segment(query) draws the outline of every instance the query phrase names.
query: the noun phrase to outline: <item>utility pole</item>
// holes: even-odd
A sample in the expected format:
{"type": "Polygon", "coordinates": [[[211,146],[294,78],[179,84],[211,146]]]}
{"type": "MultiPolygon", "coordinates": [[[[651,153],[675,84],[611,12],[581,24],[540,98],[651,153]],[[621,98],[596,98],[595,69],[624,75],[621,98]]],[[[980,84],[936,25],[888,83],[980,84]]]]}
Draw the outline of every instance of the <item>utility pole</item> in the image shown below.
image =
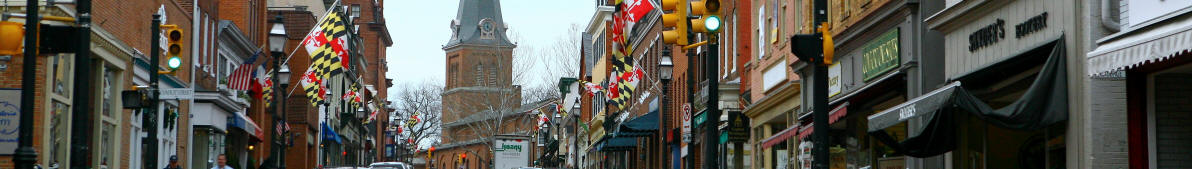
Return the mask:
{"type": "Polygon", "coordinates": [[[719,66],[718,59],[719,46],[717,33],[707,33],[708,37],[708,48],[705,54],[704,76],[707,78],[708,84],[705,89],[707,96],[705,109],[707,114],[703,124],[706,129],[704,134],[705,138],[704,143],[704,160],[703,164],[705,169],[716,169],[720,167],[719,158],[720,156],[719,151],[718,137],[720,133],[718,129],[720,120],[721,112],[718,105],[719,98],[718,93],[719,79],[717,66],[719,66]]]}
{"type": "Polygon", "coordinates": [[[35,148],[33,148],[33,130],[34,126],[33,121],[34,112],[35,78],[38,40],[39,20],[39,9],[38,5],[39,1],[35,1],[29,0],[26,4],[27,17],[26,17],[24,45],[24,56],[22,64],[22,84],[20,108],[18,148],[14,152],[15,155],[13,160],[17,169],[33,169],[37,160],[38,155],[35,148]]]}
{"type": "Polygon", "coordinates": [[[812,167],[816,169],[828,169],[830,164],[829,160],[828,113],[828,66],[832,64],[834,52],[834,45],[832,41],[830,27],[827,20],[827,0],[814,0],[813,5],[814,22],[816,26],[816,33],[812,34],[798,34],[791,37],[791,52],[797,56],[801,62],[805,63],[811,67],[811,78],[805,80],[810,82],[812,107],[813,129],[812,140],[813,144],[812,153],[813,158],[812,167]]]}
{"type": "MultiPolygon", "coordinates": [[[[808,63],[812,66],[813,72],[812,84],[813,120],[813,161],[813,168],[818,169],[829,169],[829,160],[828,113],[828,72],[828,65],[820,63],[808,63]]],[[[813,5],[813,11],[814,23],[827,23],[827,0],[814,0],[813,5]]],[[[821,31],[815,35],[819,37],[822,43],[824,34],[830,34],[830,31],[821,31]]],[[[820,59],[823,59],[825,53],[821,50],[812,50],[819,51],[820,59]]],[[[828,24],[817,24],[817,29],[821,29],[828,24]]]]}
{"type": "Polygon", "coordinates": [[[157,72],[160,68],[160,36],[161,14],[154,14],[151,24],[151,28],[150,62],[149,81],[150,95],[147,107],[148,111],[144,112],[142,122],[148,134],[146,140],[142,141],[145,143],[144,164],[144,169],[157,169],[157,165],[158,149],[157,144],[158,140],[157,135],[158,130],[156,122],[160,95],[159,76],[157,72]]]}
{"type": "Polygon", "coordinates": [[[74,132],[71,132],[72,137],[70,150],[73,154],[70,158],[71,164],[71,168],[84,168],[91,165],[93,160],[98,159],[92,157],[92,152],[90,148],[94,147],[92,143],[92,133],[94,117],[92,104],[94,100],[88,99],[92,92],[94,87],[92,83],[96,73],[93,69],[91,55],[89,51],[90,47],[90,0],[79,0],[77,4],[78,19],[76,19],[77,23],[76,35],[78,46],[74,56],[75,60],[74,80],[73,92],[76,99],[73,99],[73,109],[71,127],[74,132]]]}

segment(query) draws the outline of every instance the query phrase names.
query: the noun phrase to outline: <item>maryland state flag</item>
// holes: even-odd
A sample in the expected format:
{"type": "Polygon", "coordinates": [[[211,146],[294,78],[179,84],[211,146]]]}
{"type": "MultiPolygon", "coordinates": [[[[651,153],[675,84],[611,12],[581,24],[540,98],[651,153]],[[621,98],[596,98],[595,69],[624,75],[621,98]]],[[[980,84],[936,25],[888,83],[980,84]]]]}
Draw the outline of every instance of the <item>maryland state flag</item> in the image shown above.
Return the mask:
{"type": "Polygon", "coordinates": [[[327,79],[333,75],[341,73],[348,64],[347,39],[347,33],[345,24],[341,16],[338,12],[331,12],[321,20],[315,29],[310,32],[303,40],[304,47],[311,57],[311,68],[320,79],[327,79]]]}
{"type": "Polygon", "coordinates": [[[325,98],[325,89],[322,85],[322,80],[316,74],[313,69],[308,69],[306,73],[302,77],[301,84],[307,97],[309,98],[312,107],[317,107],[325,98]]]}
{"type": "Polygon", "coordinates": [[[628,105],[627,102],[632,95],[641,79],[643,78],[644,74],[640,68],[634,64],[632,59],[628,57],[616,57],[613,62],[614,69],[612,79],[609,84],[608,88],[608,103],[619,109],[623,109],[628,105]]]}

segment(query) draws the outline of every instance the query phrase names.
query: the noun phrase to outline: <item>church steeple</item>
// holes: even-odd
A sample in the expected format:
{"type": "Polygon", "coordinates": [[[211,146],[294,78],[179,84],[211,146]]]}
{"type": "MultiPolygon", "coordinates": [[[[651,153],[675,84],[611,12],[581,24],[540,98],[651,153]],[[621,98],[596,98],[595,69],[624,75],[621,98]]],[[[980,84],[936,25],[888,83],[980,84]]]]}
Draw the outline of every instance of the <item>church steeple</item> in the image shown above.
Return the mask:
{"type": "Polygon", "coordinates": [[[460,0],[457,18],[451,21],[452,36],[450,41],[444,46],[444,49],[463,44],[481,45],[514,46],[509,40],[506,34],[507,28],[506,24],[503,22],[501,8],[499,0],[460,0]]]}

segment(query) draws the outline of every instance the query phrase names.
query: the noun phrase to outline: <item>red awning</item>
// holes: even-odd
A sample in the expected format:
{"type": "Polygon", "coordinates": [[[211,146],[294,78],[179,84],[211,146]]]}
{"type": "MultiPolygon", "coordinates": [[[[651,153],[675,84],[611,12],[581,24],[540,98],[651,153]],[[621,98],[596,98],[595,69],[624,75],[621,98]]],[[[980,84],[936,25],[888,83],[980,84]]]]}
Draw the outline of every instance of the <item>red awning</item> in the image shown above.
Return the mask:
{"type": "MultiPolygon", "coordinates": [[[[850,104],[846,102],[846,103],[840,105],[835,108],[829,115],[829,124],[832,124],[836,122],[847,115],[847,106],[850,104]]],[[[799,139],[803,139],[811,135],[814,130],[813,125],[808,125],[800,130],[798,136],[799,139]]]]}
{"type": "Polygon", "coordinates": [[[797,126],[792,126],[772,136],[767,138],[762,141],[762,149],[765,149],[781,143],[790,138],[793,138],[798,132],[799,134],[798,129],[800,126],[796,125],[797,126]]]}

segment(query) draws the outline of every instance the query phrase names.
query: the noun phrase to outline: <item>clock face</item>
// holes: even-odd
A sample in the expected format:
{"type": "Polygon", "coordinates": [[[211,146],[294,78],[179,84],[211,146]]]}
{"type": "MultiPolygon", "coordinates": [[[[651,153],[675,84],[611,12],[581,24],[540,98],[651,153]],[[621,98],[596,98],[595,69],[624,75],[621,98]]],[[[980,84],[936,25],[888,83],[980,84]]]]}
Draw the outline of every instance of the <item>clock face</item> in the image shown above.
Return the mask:
{"type": "Polygon", "coordinates": [[[492,20],[486,19],[483,21],[482,21],[480,26],[482,30],[483,31],[488,32],[492,32],[494,29],[494,24],[492,20]]]}

